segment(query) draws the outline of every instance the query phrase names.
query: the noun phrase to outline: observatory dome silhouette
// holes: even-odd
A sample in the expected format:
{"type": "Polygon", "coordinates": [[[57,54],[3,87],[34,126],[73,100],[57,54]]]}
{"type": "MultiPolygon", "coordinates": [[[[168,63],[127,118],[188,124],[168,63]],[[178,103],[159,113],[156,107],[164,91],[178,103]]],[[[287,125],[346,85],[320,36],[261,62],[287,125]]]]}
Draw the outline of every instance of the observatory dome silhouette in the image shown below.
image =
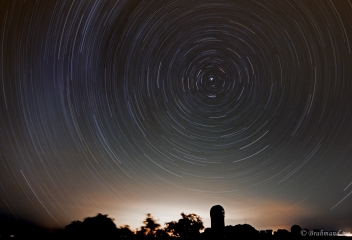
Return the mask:
{"type": "Polygon", "coordinates": [[[221,231],[224,229],[225,225],[224,220],[225,216],[225,212],[223,207],[219,205],[214,205],[210,210],[211,223],[211,227],[212,231],[221,231]]]}

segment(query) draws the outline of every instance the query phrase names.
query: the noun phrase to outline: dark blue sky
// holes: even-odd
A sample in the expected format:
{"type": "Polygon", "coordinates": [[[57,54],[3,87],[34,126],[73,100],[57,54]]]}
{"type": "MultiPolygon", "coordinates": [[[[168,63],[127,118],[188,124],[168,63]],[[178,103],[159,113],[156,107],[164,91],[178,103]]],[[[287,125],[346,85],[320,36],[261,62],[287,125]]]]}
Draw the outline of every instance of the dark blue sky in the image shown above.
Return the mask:
{"type": "Polygon", "coordinates": [[[141,226],[146,213],[150,213],[162,223],[179,219],[181,212],[198,214],[203,218],[206,228],[210,226],[209,211],[212,205],[221,204],[225,209],[225,225],[232,225],[247,222],[257,229],[289,228],[294,224],[309,228],[352,231],[352,174],[351,150],[352,140],[352,41],[352,1],[225,1],[187,1],[183,0],[163,1],[146,0],[96,1],[2,1],[0,9],[0,135],[0,215],[27,219],[48,227],[66,226],[71,221],[101,213],[110,215],[118,226],[127,224],[134,228],[141,226]]]}

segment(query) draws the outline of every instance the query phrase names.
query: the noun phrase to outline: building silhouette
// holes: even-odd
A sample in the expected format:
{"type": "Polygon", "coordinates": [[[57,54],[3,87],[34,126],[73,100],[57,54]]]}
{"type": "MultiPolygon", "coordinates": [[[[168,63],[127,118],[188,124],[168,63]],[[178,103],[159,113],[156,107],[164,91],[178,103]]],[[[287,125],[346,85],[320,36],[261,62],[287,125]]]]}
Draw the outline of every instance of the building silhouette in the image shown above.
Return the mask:
{"type": "Polygon", "coordinates": [[[225,216],[225,212],[223,207],[219,205],[215,205],[210,209],[211,225],[211,230],[212,234],[217,235],[222,235],[224,234],[225,226],[225,222],[224,220],[225,216]]]}

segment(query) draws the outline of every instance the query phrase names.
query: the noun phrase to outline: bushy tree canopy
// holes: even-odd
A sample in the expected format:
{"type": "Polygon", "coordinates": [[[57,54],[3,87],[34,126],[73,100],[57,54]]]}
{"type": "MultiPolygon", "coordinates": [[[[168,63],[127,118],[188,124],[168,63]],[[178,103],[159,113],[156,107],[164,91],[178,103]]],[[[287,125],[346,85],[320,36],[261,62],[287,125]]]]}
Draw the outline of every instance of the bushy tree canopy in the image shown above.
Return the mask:
{"type": "Polygon", "coordinates": [[[143,221],[144,224],[139,231],[137,231],[136,235],[139,237],[164,237],[168,236],[165,231],[161,228],[160,224],[153,218],[149,212],[146,219],[143,221]]]}
{"type": "Polygon", "coordinates": [[[181,214],[182,218],[177,221],[173,221],[166,223],[166,232],[168,232],[171,236],[178,237],[195,237],[200,234],[200,230],[204,229],[204,226],[202,220],[198,215],[194,214],[186,214],[182,212],[181,214]]]}
{"type": "Polygon", "coordinates": [[[106,240],[111,239],[116,239],[116,237],[131,237],[134,233],[130,230],[128,225],[122,226],[124,227],[117,228],[114,222],[114,219],[110,218],[106,215],[99,213],[97,216],[85,218],[83,222],[79,221],[74,221],[65,227],[66,237],[69,239],[102,239],[106,240]]]}

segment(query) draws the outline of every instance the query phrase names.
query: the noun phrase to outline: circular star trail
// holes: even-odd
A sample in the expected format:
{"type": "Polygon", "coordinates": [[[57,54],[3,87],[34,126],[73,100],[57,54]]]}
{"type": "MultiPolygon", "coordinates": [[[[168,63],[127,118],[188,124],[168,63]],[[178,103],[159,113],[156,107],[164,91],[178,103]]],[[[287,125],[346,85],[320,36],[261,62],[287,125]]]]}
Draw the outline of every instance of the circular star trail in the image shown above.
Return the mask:
{"type": "Polygon", "coordinates": [[[330,216],[340,227],[349,226],[345,216],[350,206],[351,180],[351,101],[352,27],[349,17],[352,12],[352,3],[348,1],[186,1],[182,0],[162,1],[4,1],[1,8],[1,162],[0,193],[3,200],[0,210],[4,213],[20,217],[35,215],[38,222],[48,219],[54,224],[63,224],[92,212],[115,209],[117,215],[127,209],[154,203],[171,208],[175,202],[177,211],[182,212],[182,206],[210,206],[220,202],[234,213],[231,219],[236,220],[236,211],[243,211],[259,226],[267,216],[282,219],[291,209],[301,213],[290,218],[308,224],[310,218],[330,216]],[[21,205],[23,198],[28,200],[21,205]]]}

